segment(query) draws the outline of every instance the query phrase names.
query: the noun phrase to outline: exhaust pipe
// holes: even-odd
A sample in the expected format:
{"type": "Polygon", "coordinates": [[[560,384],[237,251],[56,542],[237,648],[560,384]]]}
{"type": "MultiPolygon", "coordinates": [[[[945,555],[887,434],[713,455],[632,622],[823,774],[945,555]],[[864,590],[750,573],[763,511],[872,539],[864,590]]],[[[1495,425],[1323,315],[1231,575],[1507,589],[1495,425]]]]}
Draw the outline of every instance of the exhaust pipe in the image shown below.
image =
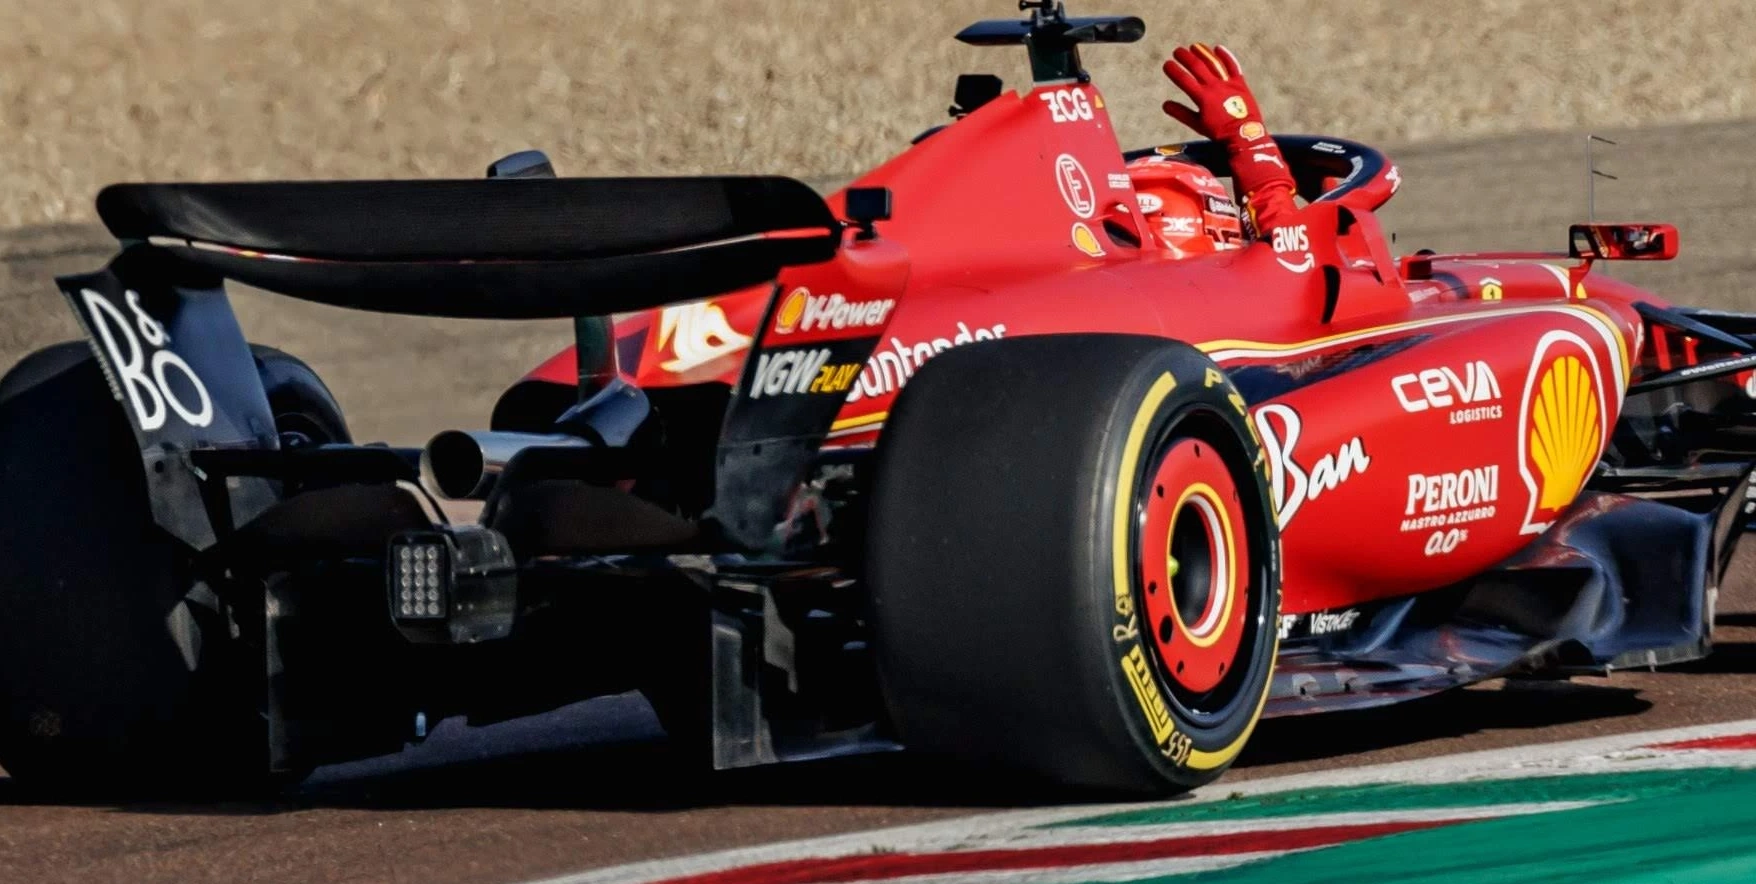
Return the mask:
{"type": "Polygon", "coordinates": [[[561,434],[539,434],[510,432],[447,430],[433,437],[421,452],[420,465],[422,483],[432,493],[449,500],[486,500],[507,462],[524,449],[535,447],[589,447],[590,443],[579,437],[561,434]]]}

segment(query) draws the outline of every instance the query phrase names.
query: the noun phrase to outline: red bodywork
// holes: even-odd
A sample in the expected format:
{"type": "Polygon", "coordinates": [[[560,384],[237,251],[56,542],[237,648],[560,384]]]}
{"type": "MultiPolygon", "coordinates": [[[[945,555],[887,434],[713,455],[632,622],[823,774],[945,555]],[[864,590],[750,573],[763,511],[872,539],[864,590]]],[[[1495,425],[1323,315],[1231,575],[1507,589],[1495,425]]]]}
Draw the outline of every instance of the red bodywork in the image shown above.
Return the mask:
{"type": "MultiPolygon", "coordinates": [[[[895,396],[921,364],[943,350],[984,339],[1076,332],[1119,332],[1181,339],[1204,350],[1239,381],[1269,456],[1267,471],[1283,530],[1284,614],[1295,615],[1439,587],[1480,572],[1532,540],[1575,498],[1604,450],[1642,347],[1643,324],[1631,305],[1652,296],[1578,266],[1478,258],[1394,260],[1372,212],[1401,184],[1393,165],[1337,202],[1319,202],[1245,248],[1180,259],[1158,247],[1152,229],[1142,230],[1124,159],[1096,88],[1065,83],[999,97],[853,183],[892,190],[896,216],[878,226],[881,241],[907,250],[907,288],[893,304],[857,287],[825,288],[825,265],[787,270],[779,283],[621,319],[618,336],[644,335],[639,364],[621,366],[630,379],[646,388],[717,380],[733,383],[774,294],[776,334],[793,334],[817,321],[882,330],[882,343],[860,373],[831,433],[829,445],[874,444],[895,396]],[[1120,227],[1143,241],[1135,248],[1106,230],[1120,227]],[[1065,114],[1064,107],[1086,105],[1090,114],[1065,114]],[[1343,203],[1354,220],[1342,235],[1343,203]]],[[[571,349],[534,371],[532,379],[574,382],[571,349]]],[[[859,260],[863,245],[851,242],[836,264],[859,260]]]]}

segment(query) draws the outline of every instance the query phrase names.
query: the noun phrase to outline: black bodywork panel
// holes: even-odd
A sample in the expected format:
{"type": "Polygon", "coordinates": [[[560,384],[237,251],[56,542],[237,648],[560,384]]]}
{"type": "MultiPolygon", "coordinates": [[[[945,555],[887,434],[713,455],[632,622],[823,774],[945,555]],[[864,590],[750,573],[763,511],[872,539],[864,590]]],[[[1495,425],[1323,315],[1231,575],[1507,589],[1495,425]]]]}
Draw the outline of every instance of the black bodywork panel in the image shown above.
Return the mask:
{"type": "Polygon", "coordinates": [[[1266,715],[1282,716],[1384,705],[1512,673],[1601,674],[1620,668],[1654,666],[1699,658],[1709,651],[1714,598],[1733,544],[1744,529],[1742,511],[1749,483],[1747,475],[1719,496],[1715,508],[1703,513],[1625,495],[1588,492],[1541,538],[1500,566],[1462,584],[1392,600],[1284,620],[1283,642],[1266,715]]]}

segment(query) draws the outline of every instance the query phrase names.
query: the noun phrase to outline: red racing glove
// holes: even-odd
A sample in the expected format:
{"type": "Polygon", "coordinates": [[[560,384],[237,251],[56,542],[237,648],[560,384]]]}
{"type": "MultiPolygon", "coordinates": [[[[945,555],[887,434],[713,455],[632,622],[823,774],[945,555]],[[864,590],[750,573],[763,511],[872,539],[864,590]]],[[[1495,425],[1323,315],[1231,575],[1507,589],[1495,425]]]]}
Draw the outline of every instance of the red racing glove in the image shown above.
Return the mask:
{"type": "Polygon", "coordinates": [[[1245,210],[1246,234],[1254,238],[1259,231],[1275,225],[1278,219],[1297,211],[1295,182],[1278,147],[1268,135],[1258,104],[1243,77],[1237,58],[1225,48],[1198,43],[1176,49],[1162,67],[1166,75],[1194,101],[1194,109],[1175,101],[1165,101],[1164,112],[1207,138],[1224,143],[1229,150],[1234,181],[1245,210]]]}

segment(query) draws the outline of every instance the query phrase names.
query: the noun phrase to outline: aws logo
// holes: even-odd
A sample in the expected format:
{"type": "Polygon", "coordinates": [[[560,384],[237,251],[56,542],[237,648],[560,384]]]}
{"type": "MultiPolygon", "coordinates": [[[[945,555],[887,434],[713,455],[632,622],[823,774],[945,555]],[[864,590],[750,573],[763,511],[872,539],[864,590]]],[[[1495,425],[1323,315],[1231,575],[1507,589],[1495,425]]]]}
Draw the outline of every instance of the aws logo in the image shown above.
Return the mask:
{"type": "Polygon", "coordinates": [[[1608,435],[1611,404],[1608,400],[1599,356],[1581,337],[1566,331],[1550,331],[1539,340],[1525,386],[1520,423],[1520,472],[1531,496],[1520,534],[1533,534],[1545,531],[1579,494],[1603,450],[1608,435]]]}

